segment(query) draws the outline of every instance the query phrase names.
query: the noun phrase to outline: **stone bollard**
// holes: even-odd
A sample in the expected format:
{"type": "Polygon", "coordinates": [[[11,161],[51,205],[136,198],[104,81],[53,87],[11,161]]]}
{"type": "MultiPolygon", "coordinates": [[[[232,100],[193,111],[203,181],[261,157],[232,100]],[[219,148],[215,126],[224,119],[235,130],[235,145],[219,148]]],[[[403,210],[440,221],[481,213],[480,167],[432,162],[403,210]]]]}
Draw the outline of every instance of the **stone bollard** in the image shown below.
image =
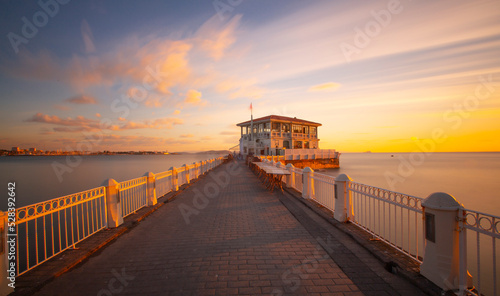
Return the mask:
{"type": "Polygon", "coordinates": [[[302,197],[308,199],[313,199],[315,198],[314,187],[314,182],[313,178],[314,170],[309,167],[305,167],[303,170],[303,182],[302,197]]]}
{"type": "Polygon", "coordinates": [[[352,203],[352,196],[348,188],[348,183],[353,180],[345,174],[341,174],[335,178],[335,202],[334,219],[341,222],[347,222],[354,216],[353,212],[352,203]]]}
{"type": "Polygon", "coordinates": [[[119,193],[119,183],[113,179],[109,179],[104,182],[103,186],[105,187],[106,195],[107,217],[107,228],[114,228],[120,226],[123,222],[123,218],[120,198],[119,193]]]}
{"type": "Polygon", "coordinates": [[[193,162],[193,163],[195,170],[194,179],[197,179],[199,176],[199,164],[197,162],[193,162]]]}
{"type": "MultiPolygon", "coordinates": [[[[420,273],[445,291],[450,290],[458,290],[460,286],[465,287],[464,283],[460,283],[460,254],[462,251],[462,256],[466,255],[465,242],[463,250],[460,250],[459,243],[461,230],[465,236],[465,229],[460,229],[459,225],[460,211],[464,211],[464,207],[452,196],[446,193],[439,192],[429,195],[422,203],[424,217],[425,251],[424,260],[420,267],[420,273]]],[[[472,278],[468,273],[465,280],[467,287],[472,287],[472,278]]]]}
{"type": "MultiPolygon", "coordinates": [[[[16,266],[9,266],[8,253],[9,253],[10,245],[8,241],[9,236],[7,236],[8,232],[8,212],[4,212],[0,211],[0,269],[0,277],[1,275],[0,284],[0,295],[7,295],[15,291],[9,284],[13,285],[15,282],[16,270],[16,266]]],[[[14,246],[14,253],[16,253],[16,250],[14,246]]]]}
{"type": "Polygon", "coordinates": [[[289,188],[293,188],[295,183],[295,177],[296,177],[295,173],[293,169],[294,168],[293,164],[289,163],[286,165],[286,169],[290,172],[290,175],[286,175],[286,187],[289,188]]]}
{"type": "Polygon", "coordinates": [[[189,166],[185,164],[182,166],[186,169],[184,169],[184,173],[186,178],[186,184],[189,184],[190,182],[189,166]]]}
{"type": "Polygon", "coordinates": [[[151,172],[149,172],[144,175],[145,176],[147,177],[147,206],[153,206],[157,204],[156,188],[155,183],[155,175],[151,172]]]}
{"type": "Polygon", "coordinates": [[[177,191],[179,190],[178,181],[178,172],[176,168],[174,167],[170,167],[172,168],[168,169],[172,171],[171,175],[172,185],[172,189],[173,191],[177,191]]]}

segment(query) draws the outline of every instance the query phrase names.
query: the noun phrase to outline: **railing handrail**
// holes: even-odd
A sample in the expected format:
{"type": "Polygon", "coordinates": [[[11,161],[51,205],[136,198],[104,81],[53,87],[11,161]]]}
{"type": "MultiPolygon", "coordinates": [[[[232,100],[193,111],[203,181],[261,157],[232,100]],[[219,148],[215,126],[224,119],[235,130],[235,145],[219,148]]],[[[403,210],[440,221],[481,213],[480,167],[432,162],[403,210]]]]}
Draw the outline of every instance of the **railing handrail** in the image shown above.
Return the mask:
{"type": "Polygon", "coordinates": [[[105,193],[104,188],[106,188],[102,186],[91,189],[67,195],[49,200],[29,205],[16,209],[16,224],[23,223],[51,213],[71,207],[103,196],[105,193]],[[102,193],[97,195],[88,197],[89,198],[80,199],[74,202],[68,203],[65,202],[62,206],[54,208],[52,205],[56,202],[59,206],[60,201],[64,201],[68,198],[71,198],[75,196],[81,196],[86,194],[90,192],[94,192],[98,190],[102,190],[102,193]],[[34,215],[29,215],[28,210],[32,208],[35,210],[34,215]],[[26,216],[22,217],[19,217],[19,213],[23,213],[21,212],[26,212],[26,216]],[[42,205],[42,212],[35,211],[42,205]],[[48,210],[46,209],[45,205],[51,205],[51,208],[48,210]]]}
{"type": "Polygon", "coordinates": [[[465,209],[465,222],[464,227],[481,233],[492,237],[500,239],[500,229],[496,229],[500,226],[500,217],[493,215],[473,210],[465,209]],[[493,219],[489,221],[490,225],[489,229],[485,229],[481,224],[481,220],[486,219],[493,219]],[[478,215],[482,215],[485,217],[475,217],[475,223],[470,224],[469,216],[472,216],[473,214],[478,215]]]}
{"type": "Polygon", "coordinates": [[[119,189],[122,190],[126,190],[130,188],[136,187],[146,183],[147,181],[147,177],[143,177],[145,176],[141,177],[140,177],[132,179],[125,181],[120,182],[119,185],[119,189]]]}

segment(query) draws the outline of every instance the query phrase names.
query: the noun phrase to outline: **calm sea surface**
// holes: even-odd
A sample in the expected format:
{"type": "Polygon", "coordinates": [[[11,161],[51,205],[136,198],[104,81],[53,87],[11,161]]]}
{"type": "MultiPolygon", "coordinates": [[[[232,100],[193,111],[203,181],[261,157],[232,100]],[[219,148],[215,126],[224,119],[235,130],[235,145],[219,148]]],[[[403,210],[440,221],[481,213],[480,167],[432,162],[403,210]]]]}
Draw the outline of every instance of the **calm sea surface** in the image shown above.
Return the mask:
{"type": "MultiPolygon", "coordinates": [[[[500,153],[439,153],[416,155],[409,153],[342,153],[340,162],[341,169],[318,170],[324,173],[336,176],[343,173],[349,175],[354,181],[392,190],[424,198],[434,192],[442,191],[451,194],[467,208],[500,216],[500,153]]],[[[143,176],[147,172],[159,173],[167,170],[173,166],[177,167],[218,156],[203,154],[186,154],[182,155],[116,155],[84,156],[79,164],[74,167],[67,166],[67,156],[38,156],[0,157],[0,180],[5,188],[4,201],[0,206],[0,210],[5,210],[7,202],[7,182],[16,181],[17,207],[23,206],[101,186],[106,179],[113,178],[119,182],[143,176]],[[55,162],[72,170],[62,174],[62,182],[60,182],[54,169],[55,162]]]]}
{"type": "Polygon", "coordinates": [[[418,155],[410,153],[343,153],[340,158],[340,169],[319,170],[324,173],[335,176],[342,174],[346,174],[351,177],[353,181],[387,189],[419,197],[425,198],[435,192],[445,192],[452,195],[468,209],[474,210],[500,216],[500,153],[432,153],[418,155]]]}
{"type": "Polygon", "coordinates": [[[215,154],[182,154],[180,155],[111,155],[81,156],[81,162],[77,163],[75,157],[57,156],[30,156],[0,157],[0,182],[4,188],[3,201],[0,205],[0,210],[6,211],[7,207],[7,182],[16,182],[16,208],[47,200],[83,191],[101,186],[105,180],[112,178],[119,182],[141,177],[147,172],[157,173],[169,170],[172,166],[177,167],[199,161],[214,158],[220,156],[215,154]],[[61,183],[54,167],[58,167],[59,175],[63,178],[61,183]]]}

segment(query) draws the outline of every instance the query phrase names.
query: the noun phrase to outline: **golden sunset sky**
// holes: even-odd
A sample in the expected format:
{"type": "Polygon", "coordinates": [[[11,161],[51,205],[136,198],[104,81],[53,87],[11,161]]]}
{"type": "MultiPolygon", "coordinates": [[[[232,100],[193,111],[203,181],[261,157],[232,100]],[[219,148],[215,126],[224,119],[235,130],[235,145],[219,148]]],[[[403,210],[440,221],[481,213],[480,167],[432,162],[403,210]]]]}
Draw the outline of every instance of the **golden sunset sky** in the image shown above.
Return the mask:
{"type": "Polygon", "coordinates": [[[274,1],[221,0],[211,1],[74,1],[50,0],[41,6],[36,2],[2,1],[0,57],[1,149],[36,147],[45,150],[63,150],[118,151],[141,150],[196,151],[229,148],[238,144],[240,131],[236,124],[250,119],[249,104],[253,103],[254,118],[273,114],[293,117],[323,123],[319,129],[320,147],[349,152],[473,151],[500,151],[500,6],[498,1],[274,1]]]}

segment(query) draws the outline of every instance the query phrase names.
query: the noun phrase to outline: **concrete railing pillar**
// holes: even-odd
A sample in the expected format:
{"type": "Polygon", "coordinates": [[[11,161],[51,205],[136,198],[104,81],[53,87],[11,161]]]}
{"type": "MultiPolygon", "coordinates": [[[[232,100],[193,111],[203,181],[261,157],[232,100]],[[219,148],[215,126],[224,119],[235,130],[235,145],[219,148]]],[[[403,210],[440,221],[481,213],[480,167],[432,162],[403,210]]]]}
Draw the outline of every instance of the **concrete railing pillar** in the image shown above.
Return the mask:
{"type": "Polygon", "coordinates": [[[193,162],[193,164],[195,168],[195,173],[193,177],[195,178],[193,179],[197,179],[199,176],[199,164],[197,162],[193,162]]]}
{"type": "Polygon", "coordinates": [[[286,187],[290,188],[294,188],[293,187],[295,183],[295,177],[296,177],[295,173],[293,169],[294,168],[293,164],[289,163],[286,165],[286,169],[290,172],[290,175],[286,175],[286,187]]]}
{"type": "Polygon", "coordinates": [[[177,169],[175,167],[171,167],[170,170],[172,171],[171,175],[172,185],[172,189],[173,191],[177,191],[179,190],[178,173],[177,169]]]}
{"type": "Polygon", "coordinates": [[[182,166],[185,168],[184,173],[186,177],[186,184],[189,184],[190,182],[189,166],[185,164],[182,166]]]}
{"type": "MultiPolygon", "coordinates": [[[[8,232],[8,212],[4,212],[0,211],[0,270],[0,295],[8,295],[15,290],[9,285],[14,285],[15,281],[16,271],[16,266],[9,266],[9,254],[10,246],[8,232]]],[[[13,244],[13,251],[16,255],[16,249],[13,244]]],[[[18,244],[20,242],[14,241],[18,244]]],[[[14,262],[14,260],[11,261],[14,262]]]]}
{"type": "Polygon", "coordinates": [[[107,219],[107,228],[114,228],[120,226],[123,222],[123,217],[122,213],[121,202],[119,192],[119,183],[113,179],[109,179],[104,182],[103,187],[104,185],[106,193],[107,219]]]}
{"type": "MultiPolygon", "coordinates": [[[[464,207],[452,196],[446,193],[438,192],[430,195],[422,202],[424,217],[425,251],[424,260],[420,267],[420,273],[445,291],[450,290],[463,290],[464,286],[472,287],[472,278],[466,271],[466,266],[463,266],[463,273],[467,273],[460,283],[460,256],[466,256],[466,250],[460,250],[460,236],[462,231],[465,236],[465,229],[460,229],[460,220],[463,216],[464,207]]],[[[465,242],[463,248],[467,247],[465,242]]]]}
{"type": "Polygon", "coordinates": [[[314,187],[314,182],[313,178],[314,170],[309,167],[305,167],[303,170],[303,184],[302,197],[308,199],[313,199],[315,198],[314,187]]]}
{"type": "Polygon", "coordinates": [[[335,178],[335,202],[334,219],[341,222],[347,222],[354,216],[353,212],[352,201],[352,197],[350,191],[348,190],[349,184],[352,180],[350,177],[345,174],[341,174],[335,178]]]}
{"type": "Polygon", "coordinates": [[[155,179],[155,175],[151,172],[149,172],[143,175],[147,177],[147,206],[153,206],[157,204],[156,185],[155,179]]]}

